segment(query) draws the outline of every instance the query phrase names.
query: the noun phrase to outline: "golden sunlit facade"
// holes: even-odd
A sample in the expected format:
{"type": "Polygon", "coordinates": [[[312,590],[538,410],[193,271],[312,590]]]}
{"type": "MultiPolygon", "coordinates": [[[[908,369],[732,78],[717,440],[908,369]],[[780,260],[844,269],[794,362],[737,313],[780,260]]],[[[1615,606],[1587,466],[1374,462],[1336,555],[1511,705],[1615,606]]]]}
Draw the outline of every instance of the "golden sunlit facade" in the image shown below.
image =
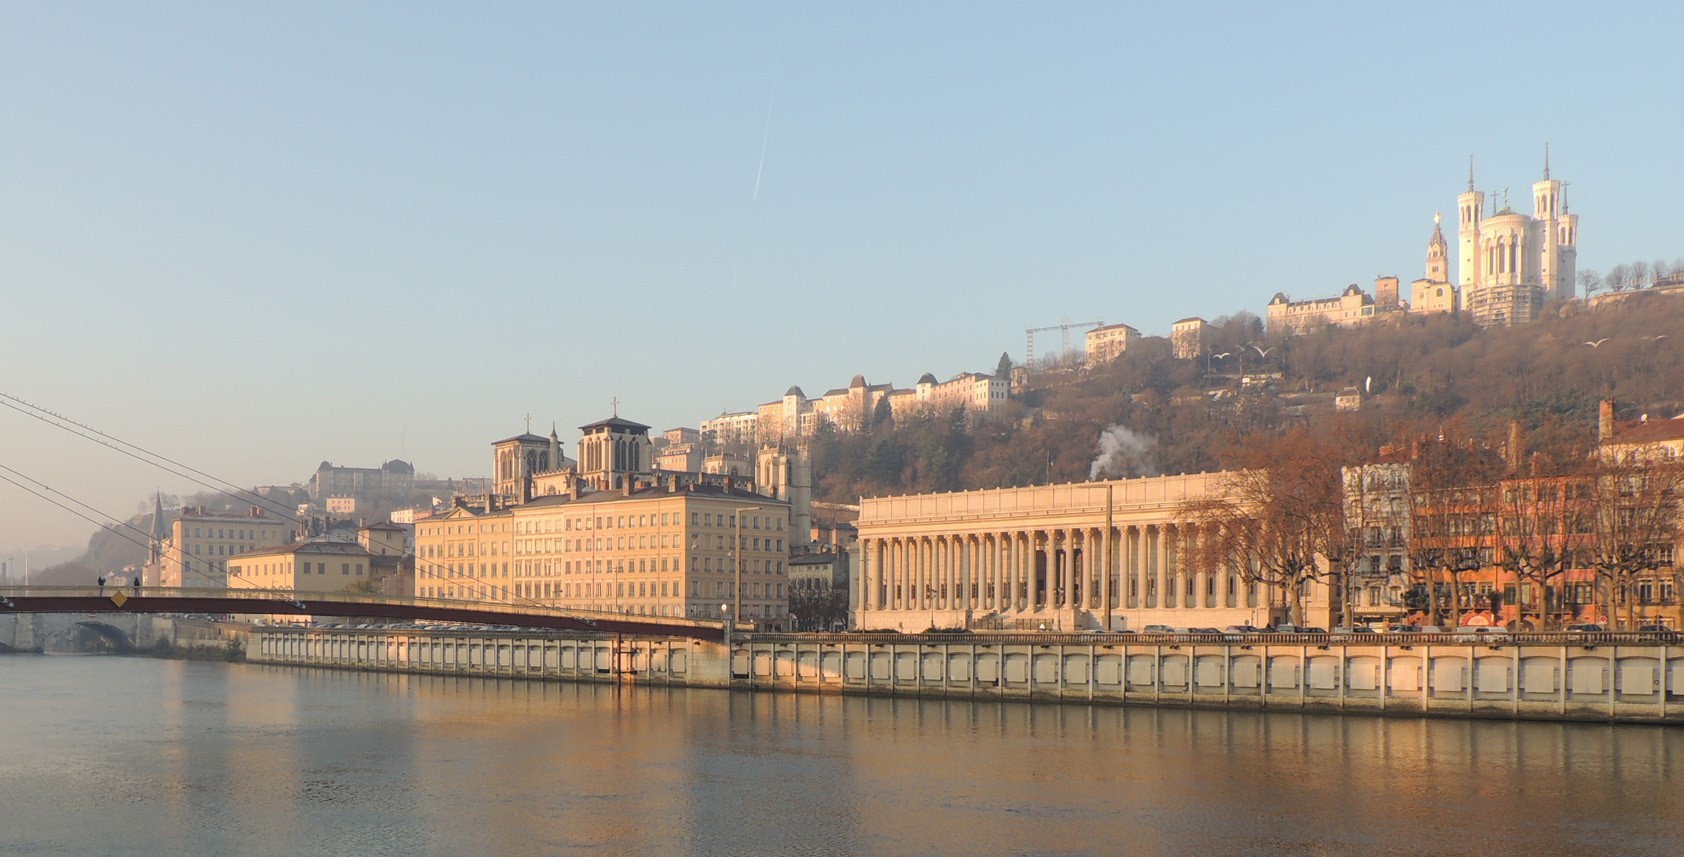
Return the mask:
{"type": "Polygon", "coordinates": [[[416,522],[416,595],[426,598],[537,604],[573,609],[638,615],[722,619],[738,608],[736,538],[741,538],[741,618],[750,621],[787,619],[790,504],[729,486],[689,484],[671,477],[652,482],[634,482],[621,489],[540,496],[526,503],[488,512],[462,507],[416,522]]]}

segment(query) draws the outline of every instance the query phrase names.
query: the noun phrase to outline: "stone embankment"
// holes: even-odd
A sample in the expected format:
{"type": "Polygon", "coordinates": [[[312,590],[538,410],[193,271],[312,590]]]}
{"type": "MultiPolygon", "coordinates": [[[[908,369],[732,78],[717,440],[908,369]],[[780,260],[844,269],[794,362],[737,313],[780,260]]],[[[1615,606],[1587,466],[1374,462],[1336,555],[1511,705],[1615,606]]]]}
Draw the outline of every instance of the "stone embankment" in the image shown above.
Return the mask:
{"type": "Polygon", "coordinates": [[[725,645],[682,639],[567,637],[516,631],[256,628],[244,648],[250,662],[419,673],[795,692],[828,692],[958,698],[1521,719],[1684,723],[1684,644],[1617,635],[1561,636],[1495,642],[1384,634],[1359,641],[1320,635],[1204,639],[1085,635],[740,635],[725,645]]]}

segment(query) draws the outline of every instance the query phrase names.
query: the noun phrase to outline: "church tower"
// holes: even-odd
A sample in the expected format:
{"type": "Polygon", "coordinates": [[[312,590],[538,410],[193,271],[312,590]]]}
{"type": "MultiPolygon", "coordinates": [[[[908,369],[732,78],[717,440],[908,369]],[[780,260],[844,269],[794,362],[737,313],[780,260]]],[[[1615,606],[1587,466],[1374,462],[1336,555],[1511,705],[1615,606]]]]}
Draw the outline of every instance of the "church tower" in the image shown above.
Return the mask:
{"type": "Polygon", "coordinates": [[[1448,247],[1441,228],[1441,215],[1434,213],[1434,228],[1430,239],[1427,253],[1424,279],[1436,283],[1448,283],[1448,247]]]}
{"type": "Polygon", "coordinates": [[[621,418],[617,416],[580,427],[582,435],[578,443],[578,466],[580,475],[598,490],[610,490],[623,487],[627,477],[653,472],[653,448],[648,426],[621,418]]]}
{"type": "Polygon", "coordinates": [[[550,470],[553,465],[550,441],[530,432],[528,422],[528,431],[516,436],[494,442],[493,494],[522,504],[532,498],[532,479],[535,475],[550,470]]]}
{"type": "Polygon", "coordinates": [[[1534,245],[1539,255],[1539,282],[1545,297],[1553,299],[1572,298],[1575,292],[1574,274],[1563,271],[1561,254],[1562,234],[1560,223],[1562,216],[1562,183],[1550,177],[1548,147],[1546,143],[1542,179],[1532,185],[1534,204],[1533,220],[1537,225],[1537,241],[1534,245]]]}
{"type": "Polygon", "coordinates": [[[1483,278],[1479,268],[1480,259],[1479,230],[1484,208],[1484,194],[1475,189],[1473,166],[1473,161],[1470,156],[1467,190],[1458,196],[1459,238],[1459,262],[1457,283],[1465,292],[1472,287],[1479,285],[1483,278]]]}

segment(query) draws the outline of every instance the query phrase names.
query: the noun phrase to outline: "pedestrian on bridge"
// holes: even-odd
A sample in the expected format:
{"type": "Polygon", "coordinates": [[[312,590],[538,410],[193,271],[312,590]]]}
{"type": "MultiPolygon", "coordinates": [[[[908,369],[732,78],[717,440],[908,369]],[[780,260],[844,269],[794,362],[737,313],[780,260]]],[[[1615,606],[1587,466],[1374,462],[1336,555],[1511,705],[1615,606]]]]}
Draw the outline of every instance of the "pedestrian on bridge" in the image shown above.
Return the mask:
{"type": "Polygon", "coordinates": [[[100,596],[103,596],[103,590],[106,583],[106,579],[104,575],[100,575],[97,579],[100,596]]]}
{"type": "Polygon", "coordinates": [[[132,583],[135,595],[138,597],[140,595],[141,579],[137,574],[133,579],[132,583]]]}

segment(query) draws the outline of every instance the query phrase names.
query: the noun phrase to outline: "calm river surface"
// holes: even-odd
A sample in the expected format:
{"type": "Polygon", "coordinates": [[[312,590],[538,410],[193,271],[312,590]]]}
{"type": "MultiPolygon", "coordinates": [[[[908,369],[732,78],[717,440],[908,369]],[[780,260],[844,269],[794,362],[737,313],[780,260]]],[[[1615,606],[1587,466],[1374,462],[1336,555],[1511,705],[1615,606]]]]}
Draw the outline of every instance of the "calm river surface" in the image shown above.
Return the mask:
{"type": "Polygon", "coordinates": [[[0,656],[0,855],[482,855],[1265,854],[1676,855],[1684,852],[1684,729],[1500,723],[778,695],[427,677],[110,657],[0,656]]]}

